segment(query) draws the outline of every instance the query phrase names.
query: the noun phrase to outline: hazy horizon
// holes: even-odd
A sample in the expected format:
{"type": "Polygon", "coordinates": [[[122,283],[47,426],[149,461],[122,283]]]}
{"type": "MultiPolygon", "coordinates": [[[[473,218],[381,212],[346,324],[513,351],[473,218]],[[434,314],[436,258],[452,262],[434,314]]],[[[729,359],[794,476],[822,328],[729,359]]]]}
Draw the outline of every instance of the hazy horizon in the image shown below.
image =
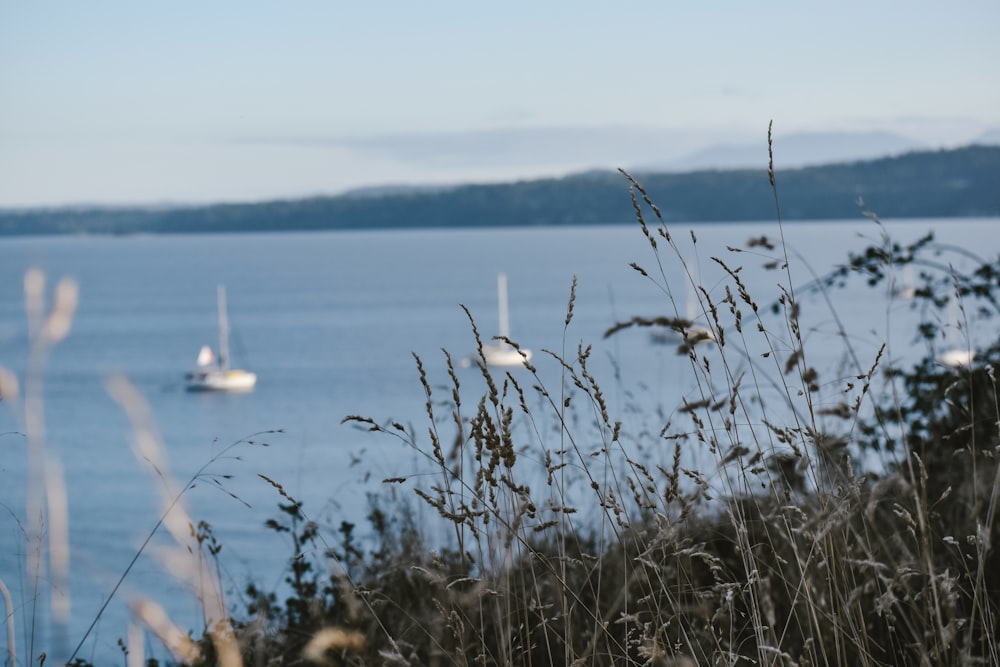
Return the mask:
{"type": "Polygon", "coordinates": [[[487,9],[449,2],[417,7],[400,2],[360,7],[312,1],[289,6],[219,2],[207,7],[186,0],[160,9],[117,1],[26,5],[0,0],[0,64],[7,98],[0,110],[0,207],[106,204],[204,203],[331,195],[362,187],[487,182],[557,176],[589,169],[667,165],[726,146],[762,145],[772,120],[777,142],[805,133],[884,133],[925,148],[958,147],[1000,127],[1000,92],[993,64],[1000,59],[1000,45],[991,34],[1000,17],[1000,5],[983,0],[940,6],[922,1],[899,8],[853,1],[822,9],[781,2],[765,8],[730,2],[699,9],[641,1],[624,10],[594,2],[575,3],[571,10],[522,2],[487,9]]]}

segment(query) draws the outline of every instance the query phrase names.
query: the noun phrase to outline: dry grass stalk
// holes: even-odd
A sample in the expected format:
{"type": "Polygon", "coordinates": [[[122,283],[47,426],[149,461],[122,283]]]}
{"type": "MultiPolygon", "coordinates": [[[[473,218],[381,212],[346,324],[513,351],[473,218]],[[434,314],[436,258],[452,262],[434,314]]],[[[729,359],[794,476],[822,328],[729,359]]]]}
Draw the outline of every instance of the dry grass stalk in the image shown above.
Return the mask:
{"type": "Polygon", "coordinates": [[[139,599],[132,602],[131,606],[132,612],[145,626],[151,630],[154,634],[176,659],[184,664],[194,664],[199,658],[201,654],[198,646],[180,627],[173,623],[164,609],[158,604],[152,601],[144,599],[139,599]]]}
{"type": "Polygon", "coordinates": [[[316,633],[305,646],[302,656],[304,660],[320,665],[335,665],[340,663],[332,660],[328,653],[333,652],[351,652],[356,653],[362,651],[365,647],[366,643],[364,635],[356,631],[352,631],[339,628],[324,628],[316,633]]]}
{"type": "MultiPolygon", "coordinates": [[[[207,632],[215,647],[221,667],[242,667],[242,659],[224,600],[221,584],[213,570],[205,571],[199,557],[200,552],[192,528],[195,524],[184,508],[182,497],[185,487],[180,486],[171,473],[162,441],[154,425],[149,406],[136,389],[122,376],[113,376],[108,382],[108,391],[128,416],[133,428],[133,450],[140,462],[146,465],[159,487],[162,511],[162,522],[176,543],[173,548],[165,547],[159,551],[161,561],[174,577],[194,591],[202,606],[207,632]]],[[[146,622],[155,621],[159,626],[150,626],[162,640],[165,636],[171,639],[171,651],[180,650],[186,655],[192,649],[174,638],[171,628],[164,623],[169,620],[161,609],[147,603],[137,606],[141,617],[146,622]]]]}
{"type": "Polygon", "coordinates": [[[126,667],[143,667],[146,665],[145,654],[145,648],[143,632],[139,624],[135,622],[129,622],[128,627],[127,636],[126,667]]]}
{"type": "Polygon", "coordinates": [[[0,580],[0,595],[2,595],[4,601],[6,630],[8,655],[8,665],[16,665],[16,647],[13,602],[9,590],[2,580],[0,580]]]}
{"type": "MultiPolygon", "coordinates": [[[[46,440],[43,395],[44,367],[51,349],[69,333],[78,301],[78,288],[75,281],[64,279],[57,284],[51,308],[46,312],[45,293],[45,276],[40,270],[32,269],[25,273],[24,284],[25,306],[28,323],[29,347],[22,412],[28,452],[26,496],[27,572],[37,593],[48,593],[52,612],[55,660],[62,660],[67,653],[66,629],[70,613],[69,577],[69,528],[65,484],[58,460],[48,449],[46,440]]],[[[0,392],[6,401],[17,398],[18,383],[12,374],[4,372],[0,374],[0,392]]],[[[33,652],[33,644],[29,649],[29,661],[33,652]]]]}

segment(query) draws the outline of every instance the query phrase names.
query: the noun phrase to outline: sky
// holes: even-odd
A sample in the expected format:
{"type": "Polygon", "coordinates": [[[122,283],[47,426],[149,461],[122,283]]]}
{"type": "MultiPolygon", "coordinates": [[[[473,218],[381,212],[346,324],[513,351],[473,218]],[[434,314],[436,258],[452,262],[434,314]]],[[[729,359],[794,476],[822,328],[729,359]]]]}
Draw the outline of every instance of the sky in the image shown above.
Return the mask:
{"type": "Polygon", "coordinates": [[[357,187],[501,181],[667,162],[711,145],[764,142],[772,121],[777,149],[782,137],[805,132],[894,132],[936,148],[961,145],[1000,126],[1000,2],[996,0],[868,0],[681,3],[673,0],[460,2],[451,0],[346,2],[334,0],[258,1],[0,0],[0,207],[253,201],[340,193],[357,187]]]}

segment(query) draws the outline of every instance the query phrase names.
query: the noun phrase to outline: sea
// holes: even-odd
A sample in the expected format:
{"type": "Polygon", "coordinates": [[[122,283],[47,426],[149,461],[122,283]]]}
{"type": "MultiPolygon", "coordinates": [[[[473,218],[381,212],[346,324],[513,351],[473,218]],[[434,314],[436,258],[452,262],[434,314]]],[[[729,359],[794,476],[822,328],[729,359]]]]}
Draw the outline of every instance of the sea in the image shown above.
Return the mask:
{"type": "MultiPolygon", "coordinates": [[[[449,354],[468,416],[487,387],[478,367],[460,365],[477,347],[467,309],[484,341],[498,333],[497,275],[508,275],[510,337],[533,352],[534,374],[524,369],[491,371],[501,384],[507,372],[521,385],[540,423],[516,426],[515,436],[528,457],[558,446],[557,409],[543,401],[537,386],[556,396],[575,391],[565,369],[584,351],[613,421],[622,421],[623,441],[657,445],[659,431],[685,401],[698,400],[706,386],[689,359],[642,327],[627,327],[606,339],[605,331],[634,317],[705,315],[687,284],[695,280],[718,305],[729,287],[741,305],[745,342],[731,329],[727,367],[735,377],[753,368],[770,378],[755,389],[778,412],[784,408],[781,361],[795,348],[792,331],[769,307],[785,291],[800,303],[808,362],[820,371],[820,391],[836,402],[850,379],[870,368],[883,341],[889,344],[882,363],[907,363],[928,350],[915,342],[915,323],[932,315],[857,276],[838,289],[815,290],[815,281],[845,262],[850,252],[891,240],[905,245],[933,231],[938,241],[993,260],[1000,252],[1000,218],[893,220],[880,223],[862,219],[825,222],[670,224],[668,239],[651,228],[655,249],[637,224],[486,229],[167,235],[14,237],[0,239],[0,365],[20,386],[16,396],[9,380],[0,391],[0,578],[11,594],[18,662],[71,655],[101,664],[124,660],[119,640],[127,640],[135,600],[154,600],[182,629],[201,630],[202,607],[171,569],[172,536],[159,522],[171,492],[186,488],[180,500],[193,524],[204,522],[219,545],[217,568],[229,606],[239,612],[247,582],[282,595],[293,549],[287,535],[265,528],[265,521],[284,517],[277,505],[293,497],[331,536],[345,520],[363,534],[366,516],[376,499],[386,511],[413,501],[413,486],[428,485],[429,403],[442,433],[451,433],[449,354]],[[36,386],[42,398],[34,432],[44,443],[50,476],[68,505],[68,581],[41,569],[31,533],[39,522],[26,515],[28,431],[23,396],[36,386]],[[188,393],[183,382],[202,345],[218,345],[216,286],[226,286],[232,363],[259,375],[253,392],[236,394],[188,393]],[[62,280],[76,284],[79,299],[65,338],[35,355],[41,374],[29,372],[30,339],[25,302],[25,276],[40,271],[47,310],[62,280]],[[346,417],[354,415],[405,427],[406,438],[377,433],[346,417]],[[750,308],[739,301],[733,273],[757,302],[766,341],[750,308]],[[53,623],[53,589],[59,605],[69,605],[69,623],[53,623]],[[126,382],[136,396],[125,405],[111,395],[126,382]],[[153,440],[156,458],[135,443],[153,440]],[[418,359],[433,395],[425,396],[418,359]]],[[[995,337],[995,328],[975,326],[975,312],[964,332],[980,345],[995,337]]],[[[146,654],[168,661],[166,650],[148,636],[146,654]]],[[[968,255],[945,252],[943,261],[969,266],[968,255]]],[[[57,527],[42,520],[45,544],[57,527]]],[[[729,305],[720,305],[720,317],[731,323],[729,305]]],[[[587,430],[587,410],[575,428],[587,430]]]]}

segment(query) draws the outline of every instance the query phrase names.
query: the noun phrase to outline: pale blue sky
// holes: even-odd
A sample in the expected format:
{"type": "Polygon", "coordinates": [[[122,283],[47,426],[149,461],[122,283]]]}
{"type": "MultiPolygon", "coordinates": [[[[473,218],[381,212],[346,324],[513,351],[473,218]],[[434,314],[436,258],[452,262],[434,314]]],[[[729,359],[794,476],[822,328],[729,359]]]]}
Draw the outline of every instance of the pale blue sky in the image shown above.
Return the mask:
{"type": "Polygon", "coordinates": [[[0,0],[0,206],[100,202],[185,202],[249,200],[338,192],[361,185],[479,181],[557,174],[593,167],[624,167],[677,157],[709,144],[761,139],[773,118],[777,132],[890,130],[935,146],[958,145],[1000,125],[1000,7],[998,0],[787,2],[680,3],[667,0],[475,3],[450,1],[408,2],[261,1],[169,2],[0,0]]]}

